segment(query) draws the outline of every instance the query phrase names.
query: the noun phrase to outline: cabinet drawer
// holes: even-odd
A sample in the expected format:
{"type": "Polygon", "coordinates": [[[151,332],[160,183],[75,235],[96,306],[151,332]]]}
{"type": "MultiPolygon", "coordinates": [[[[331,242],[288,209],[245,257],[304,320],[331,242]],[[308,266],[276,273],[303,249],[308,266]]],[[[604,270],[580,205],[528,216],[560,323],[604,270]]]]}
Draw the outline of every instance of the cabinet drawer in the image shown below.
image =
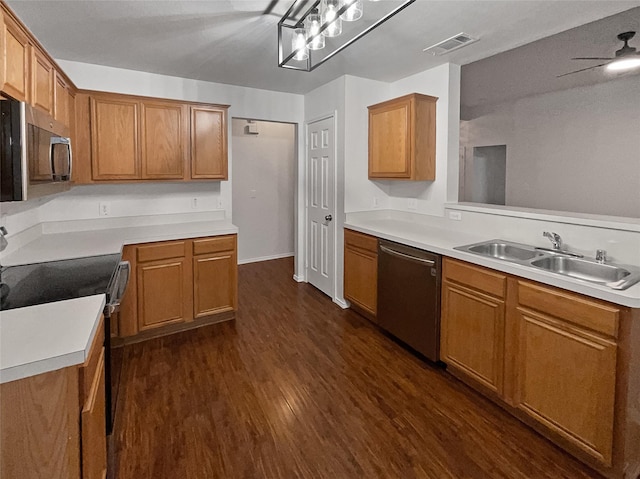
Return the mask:
{"type": "Polygon", "coordinates": [[[376,237],[346,229],[344,231],[344,239],[346,244],[354,247],[363,249],[377,254],[378,238],[376,237]]]}
{"type": "Polygon", "coordinates": [[[235,250],[236,236],[234,235],[227,235],[218,237],[194,240],[193,243],[193,254],[197,255],[227,251],[231,251],[235,250]]]}
{"type": "Polygon", "coordinates": [[[610,304],[588,299],[583,296],[567,292],[554,288],[539,285],[524,281],[518,281],[518,304],[539,311],[606,335],[617,338],[618,332],[620,309],[610,304]]]}
{"type": "Polygon", "coordinates": [[[174,241],[176,242],[159,243],[143,246],[139,246],[137,249],[137,262],[146,262],[164,259],[184,257],[186,249],[185,251],[186,241],[174,241]]]}
{"type": "Polygon", "coordinates": [[[89,354],[84,364],[83,370],[80,377],[81,383],[80,394],[83,394],[85,398],[88,397],[90,389],[98,367],[100,357],[103,350],[104,340],[104,316],[101,317],[89,354]]]}
{"type": "Polygon", "coordinates": [[[459,261],[445,258],[443,270],[444,274],[444,279],[463,284],[483,292],[500,298],[504,298],[506,289],[506,275],[491,271],[487,269],[459,261]]]}

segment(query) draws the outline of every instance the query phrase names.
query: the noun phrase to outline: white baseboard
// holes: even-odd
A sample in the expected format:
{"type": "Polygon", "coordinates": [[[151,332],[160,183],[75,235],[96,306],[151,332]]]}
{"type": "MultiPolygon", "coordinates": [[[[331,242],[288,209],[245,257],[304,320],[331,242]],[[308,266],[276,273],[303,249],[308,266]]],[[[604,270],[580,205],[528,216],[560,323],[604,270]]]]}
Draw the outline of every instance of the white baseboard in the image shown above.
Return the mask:
{"type": "Polygon", "coordinates": [[[341,298],[334,298],[333,301],[335,303],[341,307],[342,309],[346,309],[349,308],[350,304],[345,300],[341,298]]]}
{"type": "Polygon", "coordinates": [[[294,280],[299,283],[304,282],[306,282],[304,275],[298,275],[294,274],[293,277],[294,280]]]}
{"type": "Polygon", "coordinates": [[[291,252],[292,253],[286,253],[274,255],[260,257],[254,258],[250,258],[237,261],[239,265],[252,263],[271,260],[284,258],[289,257],[293,257],[295,253],[291,252]]]}

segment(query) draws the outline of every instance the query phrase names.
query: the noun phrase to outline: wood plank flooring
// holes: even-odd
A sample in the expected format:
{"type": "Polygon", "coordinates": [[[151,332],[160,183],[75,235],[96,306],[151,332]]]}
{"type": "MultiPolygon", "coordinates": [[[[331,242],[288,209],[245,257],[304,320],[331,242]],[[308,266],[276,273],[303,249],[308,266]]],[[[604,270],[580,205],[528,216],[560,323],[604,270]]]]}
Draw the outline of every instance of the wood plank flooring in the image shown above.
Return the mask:
{"type": "Polygon", "coordinates": [[[115,429],[111,439],[113,457],[110,476],[119,479],[192,479],[365,478],[405,479],[420,478],[592,478],[598,475],[443,371],[415,357],[365,319],[348,310],[343,311],[315,288],[292,281],[293,260],[287,259],[239,266],[239,309],[236,320],[125,347],[115,429]]]}

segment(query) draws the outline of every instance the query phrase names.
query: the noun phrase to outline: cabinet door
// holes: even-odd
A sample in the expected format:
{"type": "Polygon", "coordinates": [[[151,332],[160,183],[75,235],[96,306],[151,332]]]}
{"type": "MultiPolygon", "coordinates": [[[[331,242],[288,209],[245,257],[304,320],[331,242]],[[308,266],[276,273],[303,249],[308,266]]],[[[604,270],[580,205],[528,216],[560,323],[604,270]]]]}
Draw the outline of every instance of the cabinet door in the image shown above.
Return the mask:
{"type": "Polygon", "coordinates": [[[140,178],[140,169],[138,135],[138,111],[139,107],[138,102],[120,99],[107,99],[91,97],[91,139],[92,161],[92,179],[97,180],[120,180],[140,178]]]}
{"type": "Polygon", "coordinates": [[[443,286],[441,351],[443,361],[461,371],[491,390],[501,395],[503,390],[504,353],[504,330],[505,326],[504,315],[504,302],[467,288],[445,282],[443,286]]]}
{"type": "Polygon", "coordinates": [[[369,113],[369,178],[411,178],[411,148],[410,144],[411,110],[409,101],[404,101],[378,108],[370,108],[369,113]]]}
{"type": "Polygon", "coordinates": [[[194,316],[198,318],[212,314],[235,310],[237,306],[237,263],[235,250],[193,257],[194,316]]]}
{"type": "Polygon", "coordinates": [[[71,100],[72,100],[70,90],[63,77],[61,77],[56,71],[55,79],[54,102],[54,115],[55,119],[61,122],[67,127],[71,126],[70,116],[71,100]]]}
{"type": "Polygon", "coordinates": [[[519,332],[516,353],[516,379],[514,399],[516,407],[578,447],[607,466],[611,465],[613,433],[617,349],[614,341],[605,339],[558,319],[518,307],[518,324],[519,332]]]}
{"type": "Polygon", "coordinates": [[[377,254],[362,250],[346,246],[344,252],[344,297],[375,317],[377,313],[377,254]]]}
{"type": "Polygon", "coordinates": [[[192,294],[186,266],[186,258],[177,258],[168,260],[156,261],[148,263],[138,263],[137,270],[138,329],[141,331],[169,324],[185,322],[190,319],[187,296],[192,294]]]}
{"type": "Polygon", "coordinates": [[[31,94],[31,104],[37,108],[51,115],[54,115],[54,81],[55,71],[53,66],[46,56],[36,47],[31,46],[32,57],[31,66],[32,87],[31,94]]]}
{"type": "Polygon", "coordinates": [[[82,479],[101,479],[105,477],[107,464],[105,402],[105,381],[104,348],[101,353],[89,395],[86,400],[81,416],[81,427],[82,479]]]}
{"type": "Polygon", "coordinates": [[[2,32],[0,32],[1,49],[0,68],[0,86],[2,91],[19,101],[29,101],[29,91],[30,85],[29,78],[30,58],[28,38],[26,33],[6,14],[2,12],[3,18],[2,32]]]}
{"type": "Polygon", "coordinates": [[[227,179],[227,138],[226,109],[200,106],[190,108],[191,134],[191,179],[227,179]]]}
{"type": "Polygon", "coordinates": [[[141,106],[141,146],[142,178],[155,179],[180,179],[184,178],[185,154],[185,141],[188,136],[184,119],[183,109],[182,105],[148,102],[144,102],[141,106]]]}

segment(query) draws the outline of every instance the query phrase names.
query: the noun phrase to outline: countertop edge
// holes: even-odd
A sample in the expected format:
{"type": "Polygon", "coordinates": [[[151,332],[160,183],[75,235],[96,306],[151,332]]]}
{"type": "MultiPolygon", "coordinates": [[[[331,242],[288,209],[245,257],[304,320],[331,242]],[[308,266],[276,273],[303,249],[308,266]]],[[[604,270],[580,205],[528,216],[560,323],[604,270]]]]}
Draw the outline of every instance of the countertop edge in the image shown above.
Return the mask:
{"type": "MultiPolygon", "coordinates": [[[[0,369],[0,384],[11,382],[69,367],[81,365],[85,362],[89,355],[106,302],[106,295],[93,295],[96,296],[102,296],[100,306],[97,311],[90,331],[83,348],[63,354],[47,358],[39,359],[29,362],[14,365],[0,369]]],[[[19,310],[26,310],[31,307],[13,309],[14,314],[20,314],[19,310]]],[[[57,302],[43,305],[34,305],[43,309],[50,305],[57,304],[57,302]]],[[[72,303],[77,300],[66,300],[72,303]]]]}
{"type": "Polygon", "coordinates": [[[413,240],[360,224],[344,223],[345,228],[403,244],[426,250],[446,256],[489,268],[499,271],[560,288],[570,291],[631,308],[640,308],[640,297],[631,297],[600,286],[587,284],[571,279],[558,277],[552,273],[540,272],[525,266],[484,257],[446,247],[435,245],[427,242],[413,240]]]}

